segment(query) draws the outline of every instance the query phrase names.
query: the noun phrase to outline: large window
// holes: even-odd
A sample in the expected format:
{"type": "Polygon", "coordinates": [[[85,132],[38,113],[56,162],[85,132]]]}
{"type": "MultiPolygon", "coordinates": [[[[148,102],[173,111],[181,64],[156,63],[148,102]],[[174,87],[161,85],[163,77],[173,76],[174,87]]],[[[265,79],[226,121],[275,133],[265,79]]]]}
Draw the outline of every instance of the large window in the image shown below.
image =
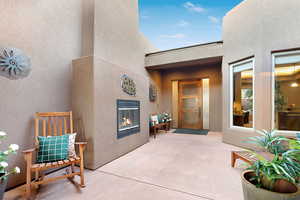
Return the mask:
{"type": "Polygon", "coordinates": [[[278,53],[273,55],[273,72],[274,76],[273,81],[273,116],[274,128],[278,130],[287,131],[300,131],[300,52],[278,53]]]}
{"type": "Polygon", "coordinates": [[[254,112],[254,92],[253,88],[254,76],[254,59],[249,59],[242,62],[237,63],[230,65],[231,81],[231,126],[249,128],[253,128],[254,112]]]}

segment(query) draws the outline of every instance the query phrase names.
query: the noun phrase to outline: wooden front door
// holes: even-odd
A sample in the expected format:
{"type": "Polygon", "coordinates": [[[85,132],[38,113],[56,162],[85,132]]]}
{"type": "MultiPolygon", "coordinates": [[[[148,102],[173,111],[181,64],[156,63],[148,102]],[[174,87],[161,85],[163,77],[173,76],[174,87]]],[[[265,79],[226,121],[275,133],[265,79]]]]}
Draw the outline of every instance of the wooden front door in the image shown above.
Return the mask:
{"type": "Polygon", "coordinates": [[[202,83],[201,79],[196,81],[180,81],[179,84],[179,128],[196,129],[203,129],[202,104],[203,106],[202,97],[202,83]]]}

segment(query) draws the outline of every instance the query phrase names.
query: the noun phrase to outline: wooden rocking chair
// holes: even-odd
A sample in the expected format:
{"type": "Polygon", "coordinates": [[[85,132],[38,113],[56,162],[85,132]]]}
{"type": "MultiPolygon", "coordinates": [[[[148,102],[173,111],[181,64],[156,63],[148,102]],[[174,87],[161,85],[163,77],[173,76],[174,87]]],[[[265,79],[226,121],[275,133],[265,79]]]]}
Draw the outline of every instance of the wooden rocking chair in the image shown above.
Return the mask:
{"type": "Polygon", "coordinates": [[[31,186],[35,186],[38,188],[40,184],[44,184],[50,182],[66,178],[72,179],[76,175],[80,176],[80,187],[85,187],[84,180],[84,164],[83,153],[87,142],[76,142],[75,144],[79,146],[79,157],[74,157],[68,159],[55,162],[43,163],[33,164],[33,154],[38,148],[38,136],[52,136],[56,136],[73,133],[73,127],[72,112],[50,112],[48,113],[36,113],[35,124],[35,141],[36,147],[25,151],[23,151],[27,165],[26,191],[26,197],[30,199],[31,193],[31,186]],[[47,170],[47,169],[64,167],[66,166],[70,166],[70,170],[66,169],[67,173],[61,176],[44,179],[45,176],[43,171],[47,170]],[[75,172],[74,168],[75,164],[79,164],[80,168],[80,172],[75,172]],[[32,172],[35,172],[35,179],[36,180],[32,181],[32,172]],[[39,130],[40,124],[42,127],[41,132],[42,134],[40,135],[39,130]]]}

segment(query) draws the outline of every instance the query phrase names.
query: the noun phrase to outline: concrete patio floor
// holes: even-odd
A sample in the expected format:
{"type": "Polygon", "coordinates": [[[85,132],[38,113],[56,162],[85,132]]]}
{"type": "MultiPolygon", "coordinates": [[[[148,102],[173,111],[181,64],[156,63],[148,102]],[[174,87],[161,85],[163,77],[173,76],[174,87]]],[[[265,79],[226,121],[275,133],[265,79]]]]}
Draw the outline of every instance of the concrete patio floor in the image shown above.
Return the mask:
{"type": "MultiPolygon", "coordinates": [[[[155,140],[151,139],[149,143],[122,157],[94,171],[86,170],[86,183],[87,187],[81,190],[67,180],[63,180],[42,186],[36,196],[36,199],[51,200],[83,199],[104,200],[167,200],[243,200],[240,178],[241,168],[231,168],[230,163],[230,151],[240,149],[221,142],[221,133],[211,132],[206,136],[167,133],[169,134],[160,134],[155,140]]],[[[6,193],[5,199],[9,200],[22,199],[21,197],[24,192],[24,187],[22,186],[6,193]]]]}

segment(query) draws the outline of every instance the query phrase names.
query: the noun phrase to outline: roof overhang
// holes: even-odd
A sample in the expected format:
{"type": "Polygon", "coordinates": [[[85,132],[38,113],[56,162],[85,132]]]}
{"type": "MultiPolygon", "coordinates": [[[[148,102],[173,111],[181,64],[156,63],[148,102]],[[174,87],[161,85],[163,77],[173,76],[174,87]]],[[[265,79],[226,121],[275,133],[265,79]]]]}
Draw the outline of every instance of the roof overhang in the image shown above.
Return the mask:
{"type": "Polygon", "coordinates": [[[181,67],[188,67],[193,66],[208,65],[213,64],[222,63],[223,53],[223,41],[209,43],[174,49],[147,54],[145,60],[145,68],[149,70],[162,69],[174,68],[181,67]]]}

